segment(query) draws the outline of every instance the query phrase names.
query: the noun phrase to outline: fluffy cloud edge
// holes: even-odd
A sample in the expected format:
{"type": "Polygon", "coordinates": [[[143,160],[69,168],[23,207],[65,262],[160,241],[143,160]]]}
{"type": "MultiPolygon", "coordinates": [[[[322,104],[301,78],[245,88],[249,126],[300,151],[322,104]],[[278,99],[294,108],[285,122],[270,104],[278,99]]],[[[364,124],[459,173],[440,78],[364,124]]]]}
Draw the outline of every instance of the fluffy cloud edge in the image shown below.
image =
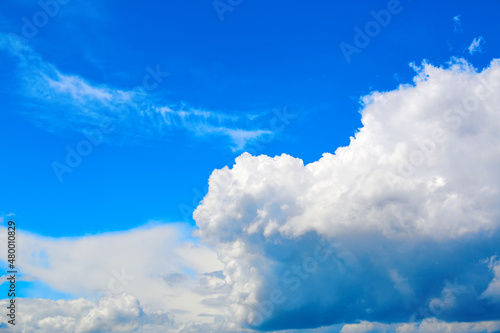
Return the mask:
{"type": "Polygon", "coordinates": [[[373,93],[363,99],[362,127],[351,140],[350,146],[338,148],[334,154],[327,153],[318,161],[305,165],[302,160],[285,154],[273,157],[244,154],[237,158],[233,166],[213,171],[209,181],[209,191],[194,213],[200,238],[214,247],[225,265],[224,274],[232,288],[233,314],[240,322],[262,330],[294,328],[309,320],[311,327],[337,322],[374,321],[379,315],[386,322],[397,322],[417,316],[452,322],[465,315],[472,321],[481,321],[481,316],[491,317],[498,309],[496,268],[487,263],[500,249],[497,243],[500,215],[497,205],[500,186],[497,174],[500,119],[498,109],[500,102],[500,60],[493,60],[489,66],[479,71],[463,59],[454,59],[445,67],[437,67],[425,62],[419,67],[413,84],[402,85],[393,91],[373,93]],[[330,244],[333,254],[326,265],[313,260],[317,238],[330,244]],[[476,304],[481,315],[466,314],[471,304],[476,304]],[[285,304],[279,301],[287,287],[290,291],[285,304]],[[367,292],[381,285],[386,292],[367,292]],[[391,314],[390,307],[401,309],[398,315],[391,314]],[[419,278],[415,271],[425,271],[426,275],[419,278]],[[326,304],[323,310],[318,306],[313,310],[313,304],[326,304]],[[371,282],[362,276],[374,276],[371,282]]]}

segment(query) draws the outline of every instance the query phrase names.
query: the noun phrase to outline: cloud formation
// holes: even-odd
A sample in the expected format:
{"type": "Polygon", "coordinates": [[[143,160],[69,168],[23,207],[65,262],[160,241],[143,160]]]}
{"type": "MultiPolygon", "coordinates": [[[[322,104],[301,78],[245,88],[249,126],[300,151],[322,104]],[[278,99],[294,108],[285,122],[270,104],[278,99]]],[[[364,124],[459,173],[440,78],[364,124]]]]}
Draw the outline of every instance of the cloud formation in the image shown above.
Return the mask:
{"type": "Polygon", "coordinates": [[[325,153],[319,161],[305,165],[300,159],[284,154],[277,157],[241,155],[232,167],[214,171],[209,180],[209,191],[193,215],[199,228],[197,234],[215,249],[225,266],[224,274],[231,289],[232,312],[237,321],[249,327],[267,330],[325,326],[338,323],[375,322],[403,323],[434,318],[440,322],[473,321],[490,321],[496,319],[500,309],[498,298],[498,268],[495,255],[500,251],[499,235],[500,165],[500,61],[493,61],[489,67],[479,72],[464,60],[455,59],[447,68],[437,67],[424,63],[418,70],[413,85],[402,85],[395,91],[373,93],[363,99],[362,127],[347,147],[338,148],[334,154],[325,153]]]}
{"type": "MultiPolygon", "coordinates": [[[[347,147],[338,148],[334,154],[325,153],[319,161],[305,165],[300,159],[284,154],[277,157],[241,155],[232,167],[214,171],[209,180],[209,191],[194,214],[198,230],[181,224],[154,225],[125,232],[75,238],[56,239],[20,233],[20,266],[28,280],[40,280],[61,291],[86,298],[63,301],[24,299],[26,329],[36,332],[64,330],[104,332],[108,331],[197,333],[202,332],[247,332],[288,329],[303,333],[348,332],[494,332],[500,330],[500,265],[499,254],[500,144],[500,61],[494,61],[480,72],[463,60],[457,58],[447,67],[436,67],[425,63],[419,68],[413,83],[388,92],[376,92],[363,98],[362,119],[363,125],[347,147]],[[203,243],[191,236],[193,230],[203,243]]],[[[78,93],[99,96],[104,102],[109,97],[105,90],[98,92],[82,86],[78,93]]]]}
{"type": "Polygon", "coordinates": [[[268,122],[272,115],[263,113],[250,114],[218,112],[198,109],[185,103],[165,103],[154,91],[168,75],[158,64],[155,68],[146,65],[145,77],[135,89],[121,89],[103,84],[98,85],[76,75],[62,73],[55,65],[48,63],[28,45],[14,36],[0,34],[0,50],[4,50],[16,58],[20,92],[27,101],[24,106],[28,117],[36,119],[40,126],[47,130],[58,131],[65,129],[88,131],[98,126],[104,121],[118,125],[120,135],[136,138],[159,136],[175,129],[186,131],[196,136],[216,136],[228,138],[232,150],[240,150],[250,141],[265,135],[274,134],[271,130],[258,127],[268,122]],[[29,107],[33,103],[37,104],[36,113],[29,107]]]}

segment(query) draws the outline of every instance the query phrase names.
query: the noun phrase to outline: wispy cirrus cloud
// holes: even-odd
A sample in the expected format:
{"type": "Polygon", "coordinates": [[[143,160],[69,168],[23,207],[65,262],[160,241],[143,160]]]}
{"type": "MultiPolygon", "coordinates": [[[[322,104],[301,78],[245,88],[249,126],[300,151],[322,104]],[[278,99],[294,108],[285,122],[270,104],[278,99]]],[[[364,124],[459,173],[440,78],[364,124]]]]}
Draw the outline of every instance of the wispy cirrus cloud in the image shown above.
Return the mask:
{"type": "MultiPolygon", "coordinates": [[[[147,137],[165,134],[170,130],[179,129],[198,137],[218,136],[227,138],[232,149],[237,150],[243,149],[249,141],[274,132],[260,127],[267,117],[267,113],[228,113],[199,109],[184,102],[176,103],[165,103],[159,94],[153,91],[163,79],[150,68],[150,74],[146,73],[143,84],[131,89],[122,89],[103,84],[95,84],[77,75],[63,73],[54,65],[47,62],[29,46],[15,37],[1,34],[0,39],[0,49],[5,50],[17,59],[17,69],[20,82],[20,94],[31,102],[24,104],[29,110],[29,116],[43,123],[45,129],[53,131],[70,128],[80,131],[99,124],[104,119],[121,124],[123,134],[133,135],[137,137],[147,137]],[[36,112],[30,109],[33,102],[37,104],[36,112]]],[[[160,76],[166,76],[166,73],[159,72],[160,76]]]]}

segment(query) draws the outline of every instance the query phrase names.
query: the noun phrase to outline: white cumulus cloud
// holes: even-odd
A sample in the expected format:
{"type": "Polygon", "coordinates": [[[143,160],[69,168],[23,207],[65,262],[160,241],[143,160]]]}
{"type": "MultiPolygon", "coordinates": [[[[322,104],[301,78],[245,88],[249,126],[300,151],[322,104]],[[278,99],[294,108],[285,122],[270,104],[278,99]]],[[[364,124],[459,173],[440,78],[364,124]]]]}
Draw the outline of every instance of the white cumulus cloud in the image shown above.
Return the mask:
{"type": "Polygon", "coordinates": [[[443,322],[465,320],[490,320],[500,312],[500,304],[491,290],[496,290],[495,274],[485,261],[499,251],[500,202],[500,109],[500,62],[494,60],[489,67],[479,72],[464,60],[455,59],[447,68],[423,63],[412,85],[403,85],[394,91],[373,93],[363,99],[362,127],[347,147],[338,148],[334,154],[325,153],[319,161],[305,165],[300,159],[284,154],[277,157],[241,155],[232,167],[214,171],[210,178],[208,193],[194,214],[200,238],[214,247],[223,263],[227,283],[232,287],[233,314],[241,323],[260,329],[277,329],[296,328],[307,322],[310,327],[363,321],[402,322],[435,317],[443,322]]]}

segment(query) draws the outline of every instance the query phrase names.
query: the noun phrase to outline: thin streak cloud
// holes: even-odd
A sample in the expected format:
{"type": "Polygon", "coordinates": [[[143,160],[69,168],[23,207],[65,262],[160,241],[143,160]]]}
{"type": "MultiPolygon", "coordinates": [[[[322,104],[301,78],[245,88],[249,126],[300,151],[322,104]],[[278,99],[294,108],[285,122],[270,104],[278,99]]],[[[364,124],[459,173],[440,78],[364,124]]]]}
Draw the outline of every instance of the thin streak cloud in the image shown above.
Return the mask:
{"type": "Polygon", "coordinates": [[[44,61],[42,57],[16,37],[0,34],[0,46],[18,60],[18,68],[22,83],[22,93],[29,99],[46,106],[41,112],[34,112],[27,116],[42,121],[44,129],[54,131],[71,128],[80,131],[99,125],[104,120],[115,123],[120,123],[124,129],[119,133],[126,136],[132,134],[139,137],[160,137],[173,129],[180,129],[198,137],[224,137],[228,139],[228,146],[234,151],[244,149],[248,142],[267,134],[274,134],[268,129],[259,128],[269,116],[264,113],[255,113],[247,114],[210,111],[192,107],[185,103],[175,103],[171,105],[164,105],[160,100],[160,95],[154,92],[165,73],[152,70],[145,76],[143,85],[130,90],[114,88],[104,85],[96,85],[76,75],[64,74],[53,65],[44,61]]]}

